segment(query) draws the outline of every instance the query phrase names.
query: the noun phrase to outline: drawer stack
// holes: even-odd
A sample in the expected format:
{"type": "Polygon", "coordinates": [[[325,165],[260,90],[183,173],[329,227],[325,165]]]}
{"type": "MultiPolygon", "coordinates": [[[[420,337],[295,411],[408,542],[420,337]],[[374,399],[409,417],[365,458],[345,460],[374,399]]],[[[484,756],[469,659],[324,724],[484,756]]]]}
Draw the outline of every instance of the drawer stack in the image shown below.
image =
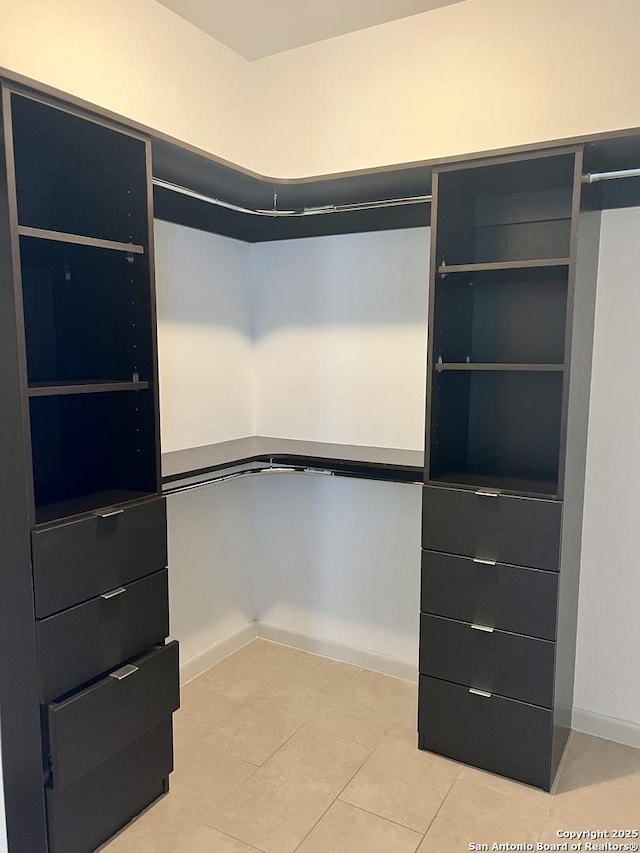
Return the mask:
{"type": "Polygon", "coordinates": [[[156,498],[125,507],[109,508],[61,523],[32,530],[32,553],[39,680],[45,750],[45,780],[50,853],[87,853],[97,847],[167,789],[167,779],[172,769],[172,714],[179,706],[178,643],[164,644],[169,632],[167,574],[166,508],[164,499],[156,498]]]}
{"type": "Polygon", "coordinates": [[[424,486],[423,503],[419,723],[420,747],[547,789],[551,774],[556,618],[562,504],[558,501],[509,496],[485,490],[473,491],[424,486]]]}

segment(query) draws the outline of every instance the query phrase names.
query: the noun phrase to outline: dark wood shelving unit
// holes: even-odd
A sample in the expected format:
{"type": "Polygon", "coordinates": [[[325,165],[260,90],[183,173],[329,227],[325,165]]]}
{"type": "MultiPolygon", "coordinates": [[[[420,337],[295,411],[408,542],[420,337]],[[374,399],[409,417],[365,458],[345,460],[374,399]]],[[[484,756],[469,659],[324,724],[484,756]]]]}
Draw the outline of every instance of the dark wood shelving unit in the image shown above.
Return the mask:
{"type": "Polygon", "coordinates": [[[28,397],[58,396],[101,393],[120,391],[140,391],[149,389],[149,383],[145,381],[84,382],[79,381],[72,383],[61,384],[57,383],[36,383],[29,386],[28,391],[28,397]]]}
{"type": "Polygon", "coordinates": [[[123,243],[62,232],[30,227],[20,225],[17,230],[20,236],[76,245],[90,246],[91,247],[136,254],[144,254],[144,246],[129,243],[123,243]]]}
{"type": "Polygon", "coordinates": [[[159,418],[149,139],[17,91],[2,83],[2,144],[6,151],[0,177],[0,257],[7,265],[2,311],[5,354],[0,380],[15,420],[4,424],[17,467],[6,464],[6,493],[21,505],[22,522],[7,530],[15,569],[13,595],[21,621],[15,621],[16,669],[2,674],[20,721],[15,757],[4,733],[19,723],[3,716],[3,760],[20,764],[19,803],[6,800],[13,850],[26,853],[90,853],[166,790],[172,766],[171,714],[178,706],[177,644],[165,645],[168,632],[166,513],[160,490],[159,418]],[[146,685],[142,692],[131,678],[124,690],[110,673],[134,659],[146,685]],[[128,586],[145,577],[152,595],[128,594],[128,586]],[[120,589],[127,606],[109,606],[101,596],[120,589]],[[105,736],[115,706],[118,721],[105,736]],[[137,783],[122,788],[122,773],[137,783]],[[87,648],[90,659],[68,650],[87,648]]]}
{"type": "Polygon", "coordinates": [[[599,213],[581,208],[583,151],[579,146],[545,156],[507,157],[435,169],[432,217],[432,251],[422,543],[422,606],[418,729],[420,747],[550,791],[571,726],[582,504],[599,225],[599,213]],[[467,574],[469,563],[474,565],[474,595],[466,596],[470,622],[459,621],[457,608],[446,604],[455,594],[454,568],[467,574]],[[541,615],[550,638],[541,646],[526,615],[531,595],[547,598],[541,615]],[[521,593],[510,582],[517,573],[528,582],[521,593]],[[442,574],[441,563],[445,554],[453,572],[442,574]],[[550,585],[544,576],[561,571],[556,585],[550,585]],[[491,628],[490,632],[466,630],[475,623],[491,628]],[[522,670],[528,673],[526,685],[517,678],[522,670]],[[431,592],[444,604],[431,604],[431,592]]]}

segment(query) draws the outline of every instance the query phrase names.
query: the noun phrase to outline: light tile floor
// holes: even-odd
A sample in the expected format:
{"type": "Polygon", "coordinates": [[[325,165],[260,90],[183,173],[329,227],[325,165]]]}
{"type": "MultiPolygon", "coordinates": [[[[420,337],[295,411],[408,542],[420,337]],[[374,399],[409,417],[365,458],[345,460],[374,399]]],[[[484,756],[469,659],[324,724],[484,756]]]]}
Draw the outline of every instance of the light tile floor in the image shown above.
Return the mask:
{"type": "Polygon", "coordinates": [[[416,685],[262,640],[256,640],[182,689],[182,708],[175,716],[175,767],[170,792],[102,849],[107,853],[398,853],[463,853],[475,845],[514,844],[563,843],[557,831],[632,830],[640,829],[640,750],[581,734],[572,735],[554,794],[548,794],[416,749],[416,685]]]}

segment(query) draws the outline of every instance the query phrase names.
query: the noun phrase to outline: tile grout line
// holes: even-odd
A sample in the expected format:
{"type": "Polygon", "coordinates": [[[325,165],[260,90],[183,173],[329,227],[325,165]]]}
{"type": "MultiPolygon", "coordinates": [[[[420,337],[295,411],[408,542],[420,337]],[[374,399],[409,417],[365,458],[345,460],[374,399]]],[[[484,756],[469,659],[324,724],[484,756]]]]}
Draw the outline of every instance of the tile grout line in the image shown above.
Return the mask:
{"type": "MultiPolygon", "coordinates": [[[[282,669],[268,680],[262,683],[256,691],[245,698],[239,701],[230,709],[222,715],[221,720],[225,720],[232,715],[248,705],[257,695],[271,684],[273,680],[279,677],[297,662],[303,655],[312,654],[302,650],[295,650],[301,652],[282,669]]],[[[254,762],[236,755],[218,744],[215,747],[228,756],[252,765],[257,769],[265,765],[269,759],[275,755],[302,727],[306,725],[318,731],[325,731],[309,725],[309,721],[305,719],[298,728],[269,755],[261,763],[256,765],[254,762]]],[[[337,697],[363,669],[355,667],[356,670],[345,683],[336,692],[337,697]]],[[[219,661],[198,677],[199,678],[214,670],[223,661],[219,661]]],[[[206,724],[207,720],[203,720],[196,714],[184,714],[193,719],[206,724]]],[[[215,694],[231,701],[236,701],[225,695],[213,689],[215,694]]],[[[200,736],[198,735],[186,744],[185,748],[195,741],[200,736]]],[[[253,640],[242,648],[246,648],[257,640],[253,640]]],[[[238,652],[236,652],[224,659],[227,660],[238,652]]],[[[324,659],[322,655],[314,655],[324,659]]],[[[268,640],[263,640],[263,642],[273,642],[268,640]]],[[[358,744],[367,747],[367,744],[358,744]]],[[[284,646],[288,649],[293,647],[284,646]]],[[[274,645],[282,645],[280,644],[274,643],[274,645]]],[[[332,734],[330,731],[325,733],[332,734]]]]}
{"type": "MultiPolygon", "coordinates": [[[[343,789],[336,800],[345,805],[371,815],[399,827],[419,835],[422,840],[426,831],[422,831],[413,827],[409,826],[391,818],[350,802],[348,800],[342,799],[342,795],[345,789],[343,789]]],[[[443,798],[446,797],[446,793],[443,798]]]]}
{"type": "MultiPolygon", "coordinates": [[[[338,800],[341,795],[369,759],[375,750],[372,749],[369,754],[355,770],[346,782],[333,798],[327,807],[313,824],[292,852],[293,853],[298,850],[307,838],[320,822],[330,809],[338,800]]],[[[349,743],[353,743],[359,746],[365,746],[362,744],[358,744],[354,741],[350,741],[345,738],[340,738],[349,743]]]]}
{"type": "MultiPolygon", "coordinates": [[[[221,720],[239,710],[250,702],[258,694],[266,687],[270,684],[272,680],[280,675],[284,672],[296,662],[297,662],[304,652],[300,650],[300,654],[280,671],[261,683],[256,691],[239,700],[235,700],[223,693],[213,688],[212,692],[218,696],[233,702],[235,703],[234,707],[230,709],[222,715],[221,720]]],[[[181,691],[187,686],[192,684],[200,678],[205,676],[212,672],[218,666],[243,650],[261,638],[256,637],[240,649],[232,653],[222,660],[217,662],[204,672],[181,687],[181,691]]],[[[208,721],[203,720],[196,714],[184,712],[185,716],[204,722],[208,721]]],[[[214,720],[215,724],[220,720],[214,720]]],[[[264,642],[270,642],[272,641],[264,640],[264,642]]],[[[221,749],[224,753],[226,751],[221,749]]],[[[239,756],[232,756],[237,758],[239,756]]]]}
{"type": "Polygon", "coordinates": [[[245,841],[225,831],[223,831],[206,823],[202,825],[219,833],[245,846],[250,850],[254,850],[258,853],[268,853],[262,848],[256,847],[256,846],[245,841]]]}
{"type": "MultiPolygon", "coordinates": [[[[303,724],[290,735],[265,761],[262,765],[254,766],[253,772],[245,779],[232,791],[217,804],[216,809],[219,809],[247,783],[254,775],[292,739],[305,726],[303,724]]],[[[209,823],[204,822],[206,826],[217,831],[222,832],[219,828],[209,823]]],[[[229,836],[242,843],[252,847],[249,843],[233,836],[229,836]]],[[[261,853],[266,853],[260,848],[255,848],[261,851],[261,853]]]]}
{"type": "Polygon", "coordinates": [[[458,781],[460,774],[462,771],[463,766],[459,764],[458,770],[440,804],[423,834],[421,844],[426,837],[438,816],[456,781],[458,781]]]}
{"type": "MultiPolygon", "coordinates": [[[[489,787],[467,779],[459,780],[466,784],[474,786],[475,788],[479,788],[490,791],[502,797],[505,797],[518,803],[527,805],[531,807],[543,810],[544,807],[540,806],[537,804],[526,801],[510,793],[505,793],[501,791],[497,791],[494,789],[489,787]]],[[[551,804],[547,808],[549,812],[552,806],[551,804]]],[[[508,777],[499,777],[503,779],[508,777]]],[[[508,779],[506,781],[514,781],[508,779]]],[[[462,766],[468,766],[467,764],[462,766]]],[[[545,819],[546,821],[546,814],[545,819]]]]}

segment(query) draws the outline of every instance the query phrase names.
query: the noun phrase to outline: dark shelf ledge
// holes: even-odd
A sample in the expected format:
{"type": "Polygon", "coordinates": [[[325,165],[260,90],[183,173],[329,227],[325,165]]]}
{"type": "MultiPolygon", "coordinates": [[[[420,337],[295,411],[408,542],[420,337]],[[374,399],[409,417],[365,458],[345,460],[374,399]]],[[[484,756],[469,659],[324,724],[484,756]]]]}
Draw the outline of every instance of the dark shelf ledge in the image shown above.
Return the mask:
{"type": "Polygon", "coordinates": [[[509,494],[529,497],[558,499],[558,478],[555,472],[520,469],[493,469],[472,467],[466,470],[445,472],[437,476],[432,476],[426,483],[435,486],[446,486],[468,490],[485,489],[495,490],[509,494]]]}
{"type": "Polygon", "coordinates": [[[145,381],[134,382],[130,381],[96,382],[79,381],[68,383],[49,382],[45,383],[34,383],[28,386],[28,397],[57,396],[101,393],[121,391],[137,391],[149,389],[149,382],[145,381]]]}
{"type": "Polygon", "coordinates": [[[35,520],[37,526],[50,524],[62,521],[67,522],[69,519],[101,509],[115,506],[120,507],[143,500],[154,498],[154,493],[124,489],[114,489],[107,491],[99,492],[59,501],[36,506],[36,516],[35,520]]]}
{"type": "Polygon", "coordinates": [[[540,363],[470,363],[462,362],[458,363],[453,362],[449,363],[436,363],[435,368],[437,372],[452,371],[493,371],[548,372],[561,372],[565,369],[563,364],[540,363]]]}
{"type": "Polygon", "coordinates": [[[102,239],[31,227],[28,226],[18,225],[18,232],[19,236],[92,247],[118,251],[134,254],[144,254],[144,247],[140,245],[129,243],[124,243],[102,239]]]}
{"type": "Polygon", "coordinates": [[[290,465],[300,467],[315,467],[338,474],[393,481],[420,482],[423,477],[424,455],[422,451],[320,442],[257,436],[252,436],[200,447],[162,454],[162,481],[165,487],[172,487],[187,479],[257,462],[276,465],[290,465]]]}
{"type": "Polygon", "coordinates": [[[569,258],[551,258],[549,259],[536,259],[520,261],[511,261],[488,263],[458,264],[450,265],[442,265],[438,267],[438,274],[443,275],[459,273],[510,270],[518,270],[541,269],[549,267],[567,267],[570,262],[569,258]]]}

